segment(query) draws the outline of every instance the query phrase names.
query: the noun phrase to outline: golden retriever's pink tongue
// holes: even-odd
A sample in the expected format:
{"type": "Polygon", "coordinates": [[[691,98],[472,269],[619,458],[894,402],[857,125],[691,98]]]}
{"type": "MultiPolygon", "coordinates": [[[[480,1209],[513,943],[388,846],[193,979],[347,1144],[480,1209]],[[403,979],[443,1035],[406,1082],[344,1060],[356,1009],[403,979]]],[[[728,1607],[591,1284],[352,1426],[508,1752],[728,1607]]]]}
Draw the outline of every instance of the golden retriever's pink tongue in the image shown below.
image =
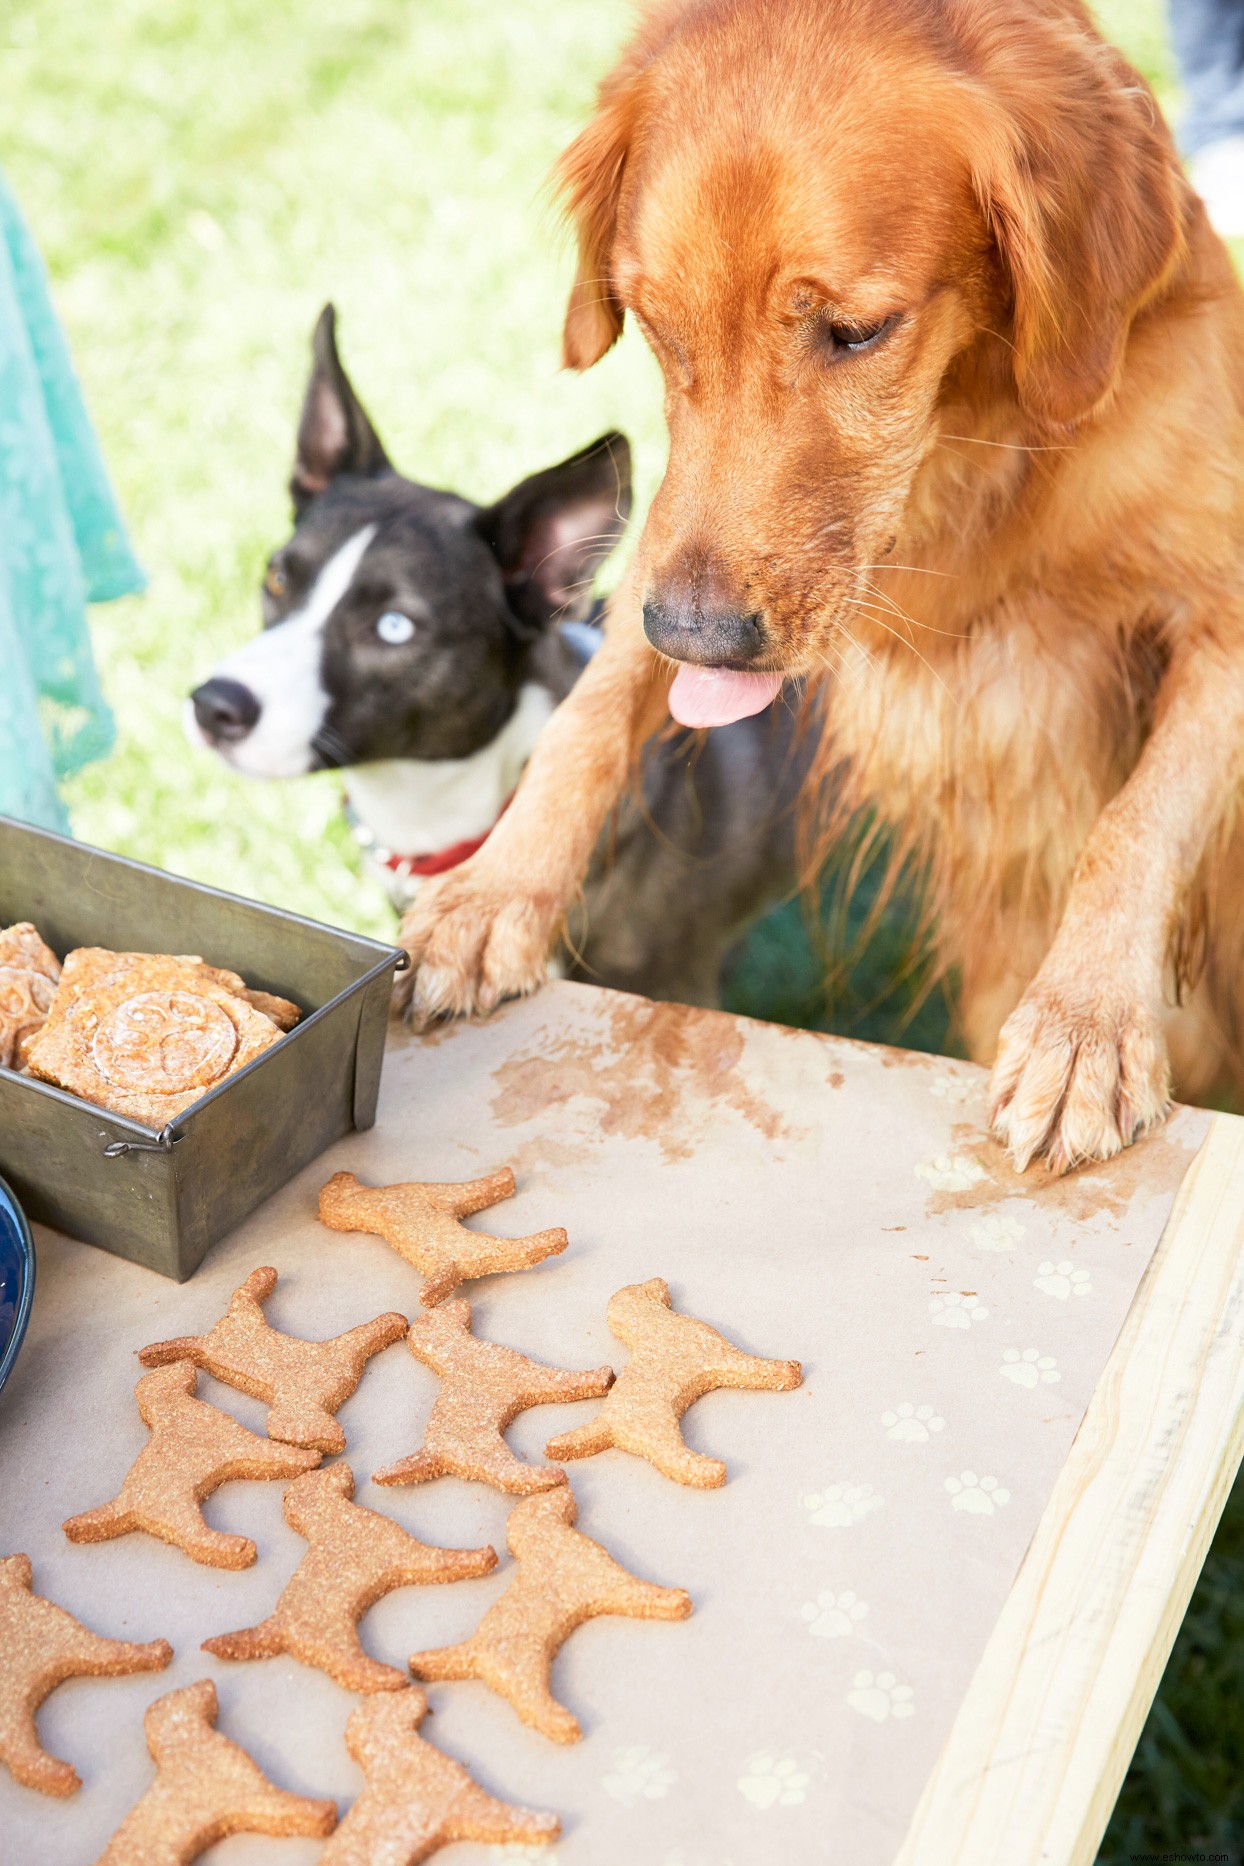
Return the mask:
{"type": "Polygon", "coordinates": [[[774,699],[782,686],[783,676],[779,673],[751,673],[683,664],[679,669],[670,690],[669,707],[674,720],[688,728],[705,728],[727,725],[760,712],[774,699]]]}

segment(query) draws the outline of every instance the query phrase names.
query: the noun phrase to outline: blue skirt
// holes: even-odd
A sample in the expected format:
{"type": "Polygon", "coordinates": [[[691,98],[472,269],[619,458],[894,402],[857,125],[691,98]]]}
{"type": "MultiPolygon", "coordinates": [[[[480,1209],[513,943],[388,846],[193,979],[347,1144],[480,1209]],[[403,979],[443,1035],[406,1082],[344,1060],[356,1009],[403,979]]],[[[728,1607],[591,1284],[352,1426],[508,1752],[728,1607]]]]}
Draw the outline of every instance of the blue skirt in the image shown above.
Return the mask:
{"type": "Polygon", "coordinates": [[[131,550],[51,300],[45,268],[0,173],[0,811],[55,830],[68,827],[56,780],[111,750],[115,729],[93,664],[85,606],[143,589],[144,576],[131,550]]]}

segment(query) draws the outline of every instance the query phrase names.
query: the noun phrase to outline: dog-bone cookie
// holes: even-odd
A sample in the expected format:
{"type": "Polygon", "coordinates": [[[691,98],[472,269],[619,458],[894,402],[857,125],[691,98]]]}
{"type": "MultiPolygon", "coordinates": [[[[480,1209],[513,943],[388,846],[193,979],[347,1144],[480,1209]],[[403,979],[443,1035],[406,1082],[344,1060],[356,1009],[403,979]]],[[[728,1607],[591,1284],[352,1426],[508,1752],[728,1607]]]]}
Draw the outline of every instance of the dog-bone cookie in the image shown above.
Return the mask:
{"type": "Polygon", "coordinates": [[[536,1812],[495,1799],[478,1786],[466,1768],[421,1737],[417,1729],[428,1708],[427,1693],[415,1687],[368,1699],[351,1714],[345,1729],[345,1745],[368,1781],[320,1855],[319,1866],[416,1866],[447,1845],[460,1841],[529,1846],[545,1844],[559,1837],[560,1823],[555,1815],[536,1812]]]}
{"type": "Polygon", "coordinates": [[[322,1188],[318,1213],[323,1224],[338,1231],[361,1231],[381,1237],[427,1277],[420,1302],[431,1308],[466,1280],[530,1267],[566,1249],[568,1240],[564,1228],[548,1229],[526,1237],[502,1238],[467,1229],[460,1220],[513,1196],[517,1185],[512,1170],[507,1167],[480,1179],[461,1183],[406,1182],[377,1188],[363,1186],[352,1173],[339,1172],[322,1188]]]}
{"type": "Polygon", "coordinates": [[[24,1050],[29,1072],[93,1103],[158,1129],[184,1111],[227,1076],[234,1074],[281,1038],[274,1022],[206,975],[207,968],[160,955],[102,955],[97,948],[69,954],[48,1018],[24,1050]],[[118,957],[137,961],[111,976],[106,961],[118,957]]]}
{"type": "Polygon", "coordinates": [[[497,1556],[490,1546],[469,1550],[427,1546],[389,1518],[353,1503],[354,1479],[349,1464],[340,1462],[298,1477],[284,1492],[283,1507],[288,1524],[311,1543],[309,1550],[281,1594],[271,1615],[256,1627],[207,1639],[202,1648],[225,1660],[259,1659],[285,1653],[326,1673],[347,1690],[369,1692],[402,1688],[408,1683],[407,1673],[368,1657],[360,1643],[356,1624],[375,1602],[398,1587],[475,1578],[493,1570],[497,1556]]]}
{"type": "Polygon", "coordinates": [[[251,1539],[212,1530],[204,1520],[200,1505],[221,1484],[236,1479],[278,1479],[294,1477],[320,1464],[320,1452],[282,1445],[253,1434],[222,1411],[194,1397],[197,1375],[191,1361],[185,1359],[144,1375],[136,1386],[136,1400],[152,1436],[129,1470],[116,1497],[107,1504],[69,1519],[62,1528],[73,1542],[104,1541],[139,1529],[181,1548],[197,1563],[235,1569],[253,1564],[257,1549],[251,1539]]]}
{"type": "Polygon", "coordinates": [[[519,1412],[537,1405],[602,1397],[613,1382],[613,1369],[606,1367],[579,1372],[550,1367],[499,1344],[476,1339],[471,1333],[471,1307],[464,1298],[454,1298],[416,1317],[407,1337],[411,1354],[441,1377],[421,1451],[373,1473],[373,1481],[382,1485],[415,1484],[448,1475],[487,1483],[508,1494],[527,1494],[565,1482],[565,1473],[552,1466],[532,1466],[512,1453],[502,1434],[519,1412]]]}
{"type": "Polygon", "coordinates": [[[35,1718],[38,1708],[59,1683],[76,1676],[120,1676],[163,1669],[172,1658],[172,1647],[163,1639],[143,1644],[105,1638],[93,1633],[65,1609],[32,1592],[32,1567],[27,1555],[17,1554],[0,1559],[0,1758],[20,1784],[50,1795],[69,1796],[81,1785],[75,1768],[45,1751],[38,1740],[35,1718]]]}
{"type": "Polygon", "coordinates": [[[53,1002],[61,972],[60,963],[30,922],[20,922],[0,931],[0,1065],[10,1068],[22,1068],[29,1043],[44,1023],[53,1002]]]}
{"type": "Polygon", "coordinates": [[[143,1717],[147,1745],[157,1776],[113,1836],[96,1866],[188,1866],[208,1847],[229,1835],[246,1832],[278,1837],[324,1837],[332,1832],[338,1815],[335,1802],[298,1796],[275,1786],[245,1750],[214,1729],[219,1709],[215,1684],[208,1678],[157,1698],[143,1717]]]}
{"type": "Polygon", "coordinates": [[[345,1433],[333,1414],[356,1389],[369,1358],[398,1339],[407,1329],[406,1317],[391,1311],[342,1335],[322,1341],[309,1341],[279,1332],[268,1325],[261,1306],[277,1284],[277,1271],[270,1267],[257,1268],[233,1294],[227,1312],[205,1336],[177,1338],[143,1347],[137,1358],[149,1368],[182,1359],[270,1406],[266,1429],[272,1439],[336,1454],[345,1448],[345,1433]]]}
{"type": "Polygon", "coordinates": [[[787,1391],[801,1384],[801,1363],[766,1359],[741,1352],[707,1323],[672,1311],[668,1285],[660,1278],[620,1289],[610,1300],[606,1314],[612,1333],[633,1351],[620,1373],[598,1414],[584,1425],[548,1442],[546,1454],[560,1460],[575,1460],[615,1447],[645,1459],[672,1480],[696,1487],[716,1487],[726,1482],[726,1464],[693,1452],[684,1441],[679,1422],[683,1413],[701,1396],[718,1388],[787,1391]]]}
{"type": "Polygon", "coordinates": [[[519,1565],[516,1577],[465,1642],[412,1655],[410,1667],[424,1681],[479,1679],[511,1702],[522,1719],[555,1742],[570,1743],[582,1735],[577,1719],[552,1696],[549,1686],[552,1659],[572,1630],[591,1618],[607,1615],[670,1620],[686,1618],[693,1609],[688,1592],[641,1581],[622,1568],[603,1547],[573,1527],[577,1512],[573,1491],[564,1486],[525,1499],[513,1507],[507,1523],[507,1543],[519,1565]]]}

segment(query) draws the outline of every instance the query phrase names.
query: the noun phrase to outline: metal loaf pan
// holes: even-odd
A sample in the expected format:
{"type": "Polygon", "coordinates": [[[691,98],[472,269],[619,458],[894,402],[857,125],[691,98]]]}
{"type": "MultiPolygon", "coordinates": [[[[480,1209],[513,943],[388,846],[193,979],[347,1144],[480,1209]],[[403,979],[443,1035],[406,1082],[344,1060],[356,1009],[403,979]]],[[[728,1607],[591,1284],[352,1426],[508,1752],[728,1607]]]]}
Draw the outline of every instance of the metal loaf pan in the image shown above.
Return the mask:
{"type": "Polygon", "coordinates": [[[210,1246],[345,1132],[374,1123],[393,974],[406,962],[402,951],[186,880],[0,816],[0,926],[30,920],[59,957],[78,946],[196,955],[240,973],[248,985],[294,1000],[305,1014],[293,1031],[158,1132],[26,1076],[0,1067],[0,1172],[9,1180],[30,1217],[182,1281],[194,1271],[210,1246]]]}

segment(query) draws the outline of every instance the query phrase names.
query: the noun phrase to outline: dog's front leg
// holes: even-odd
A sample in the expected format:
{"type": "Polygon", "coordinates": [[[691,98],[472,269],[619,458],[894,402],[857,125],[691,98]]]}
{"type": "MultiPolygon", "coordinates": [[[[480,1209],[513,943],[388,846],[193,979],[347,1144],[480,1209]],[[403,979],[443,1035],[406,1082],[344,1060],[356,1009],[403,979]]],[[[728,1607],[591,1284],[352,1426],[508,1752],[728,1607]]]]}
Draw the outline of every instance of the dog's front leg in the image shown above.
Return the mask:
{"type": "Polygon", "coordinates": [[[1057,934],[1036,976],[1002,1029],[992,1083],[992,1125],[1021,1171],[1042,1151],[1054,1172],[1113,1155],[1166,1113],[1170,1097],[1169,1065],[1161,1026],[1165,978],[1172,940],[1199,868],[1244,776],[1244,620],[1242,616],[1232,637],[1184,648],[1161,685],[1158,719],[1130,779],[1101,814],[1083,849],[1057,934]]]}
{"type": "Polygon", "coordinates": [[[510,807],[477,855],[423,891],[402,922],[401,942],[411,954],[412,968],[398,983],[398,1001],[412,1021],[492,1009],[503,998],[536,990],[546,976],[548,956],[604,826],[644,742],[666,717],[670,676],[643,635],[632,570],[611,605],[605,641],[544,730],[510,807]]]}

